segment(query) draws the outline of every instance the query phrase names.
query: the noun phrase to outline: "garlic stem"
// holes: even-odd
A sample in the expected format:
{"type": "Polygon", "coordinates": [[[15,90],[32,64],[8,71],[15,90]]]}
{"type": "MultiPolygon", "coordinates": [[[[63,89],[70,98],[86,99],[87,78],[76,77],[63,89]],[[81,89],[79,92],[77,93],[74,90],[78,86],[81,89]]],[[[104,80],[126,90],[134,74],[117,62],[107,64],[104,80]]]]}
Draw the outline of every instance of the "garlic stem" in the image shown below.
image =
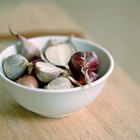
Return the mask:
{"type": "Polygon", "coordinates": [[[81,86],[81,84],[71,76],[66,76],[68,79],[78,86],[81,86]]]}
{"type": "Polygon", "coordinates": [[[88,69],[85,70],[84,66],[83,68],[82,66],[81,71],[83,74],[84,74],[86,83],[89,85],[91,84],[91,81],[88,74],[88,69]]]}

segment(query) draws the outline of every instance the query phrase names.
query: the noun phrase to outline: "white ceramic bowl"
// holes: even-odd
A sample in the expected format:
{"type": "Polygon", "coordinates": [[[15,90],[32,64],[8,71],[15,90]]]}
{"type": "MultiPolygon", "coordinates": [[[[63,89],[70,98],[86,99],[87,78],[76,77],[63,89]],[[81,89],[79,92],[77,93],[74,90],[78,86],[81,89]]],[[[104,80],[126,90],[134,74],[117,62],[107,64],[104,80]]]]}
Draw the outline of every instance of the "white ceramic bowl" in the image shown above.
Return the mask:
{"type": "MultiPolygon", "coordinates": [[[[0,57],[0,80],[7,90],[20,105],[29,110],[42,116],[53,118],[62,117],[69,115],[85,107],[95,100],[96,98],[101,92],[107,80],[112,72],[114,67],[114,63],[113,59],[111,55],[106,49],[99,45],[93,42],[86,40],[78,38],[74,38],[73,41],[78,51],[95,51],[100,59],[100,63],[99,72],[102,76],[98,80],[94,82],[89,86],[88,85],[80,87],[69,89],[59,90],[55,90],[35,89],[20,85],[10,80],[4,75],[2,67],[2,63],[5,58],[13,54],[17,54],[19,51],[20,46],[19,43],[10,46],[1,52],[0,57]]],[[[65,36],[45,36],[41,37],[36,37],[29,40],[31,41],[38,45],[40,49],[45,45],[49,39],[55,39],[59,40],[64,41],[68,38],[65,36]]]]}

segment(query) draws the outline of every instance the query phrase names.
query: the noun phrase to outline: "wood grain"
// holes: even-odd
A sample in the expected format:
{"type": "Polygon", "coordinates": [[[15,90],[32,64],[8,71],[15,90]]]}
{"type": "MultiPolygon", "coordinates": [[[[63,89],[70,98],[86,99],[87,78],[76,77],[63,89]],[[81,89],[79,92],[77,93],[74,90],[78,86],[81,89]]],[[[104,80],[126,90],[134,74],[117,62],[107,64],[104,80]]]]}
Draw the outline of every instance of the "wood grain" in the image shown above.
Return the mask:
{"type": "MultiPolygon", "coordinates": [[[[38,140],[140,140],[140,113],[139,109],[140,105],[140,88],[135,81],[133,81],[125,71],[117,64],[115,64],[115,68],[107,84],[98,98],[88,106],[80,111],[68,117],[59,119],[54,119],[44,118],[37,115],[25,109],[16,103],[7,91],[5,86],[0,82],[0,140],[31,140],[29,139],[38,140]]],[[[43,19],[47,16],[48,19],[53,19],[53,26],[57,26],[54,29],[59,28],[57,22],[62,22],[63,26],[67,26],[68,27],[62,30],[68,30],[70,26],[70,28],[74,30],[80,29],[74,23],[72,19],[67,18],[67,15],[58,7],[54,4],[47,3],[44,9],[44,4],[40,5],[41,13],[45,13],[41,18],[38,14],[34,15],[32,21],[27,24],[22,24],[26,27],[29,24],[39,20],[38,26],[42,25],[41,23],[47,21],[43,19]],[[52,17],[56,17],[55,13],[60,13],[61,21],[56,20],[52,17]],[[47,8],[50,11],[45,12],[47,8]],[[65,24],[70,21],[72,23],[65,24]]],[[[20,13],[24,12],[26,7],[30,6],[25,4],[19,5],[15,9],[15,11],[19,9],[21,10],[20,13]]],[[[52,20],[45,24],[48,29],[51,24],[52,20]]],[[[38,10],[37,5],[33,4],[31,8],[38,10]]],[[[31,11],[27,8],[25,13],[31,11]]],[[[3,42],[2,49],[6,47],[3,42]]],[[[19,17],[15,23],[18,24],[19,17]]],[[[25,17],[29,19],[32,18],[29,13],[30,18],[25,17]]],[[[7,44],[6,40],[5,44],[7,44]]]]}
{"type": "MultiPolygon", "coordinates": [[[[21,35],[27,37],[25,38],[29,38],[39,36],[45,36],[58,35],[71,36],[72,35],[76,37],[82,38],[86,38],[86,36],[84,35],[85,34],[79,31],[74,31],[76,30],[72,31],[73,30],[67,31],[69,30],[65,31],[61,31],[63,30],[57,31],[40,31],[34,30],[36,31],[24,32],[20,33],[21,35]]],[[[13,36],[9,33],[10,34],[4,34],[0,35],[0,40],[5,41],[10,41],[15,40],[15,37],[13,36]]]]}

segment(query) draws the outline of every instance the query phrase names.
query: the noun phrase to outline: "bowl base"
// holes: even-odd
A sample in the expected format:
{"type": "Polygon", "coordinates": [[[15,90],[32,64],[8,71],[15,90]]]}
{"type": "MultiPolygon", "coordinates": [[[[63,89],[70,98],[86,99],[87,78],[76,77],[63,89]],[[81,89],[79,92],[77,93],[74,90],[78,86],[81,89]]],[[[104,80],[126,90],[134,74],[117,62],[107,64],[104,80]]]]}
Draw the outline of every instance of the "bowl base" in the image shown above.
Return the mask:
{"type": "Polygon", "coordinates": [[[54,119],[61,118],[68,117],[77,113],[75,112],[71,113],[70,113],[63,115],[51,115],[41,114],[35,113],[38,115],[42,117],[49,118],[50,119],[54,119]]]}

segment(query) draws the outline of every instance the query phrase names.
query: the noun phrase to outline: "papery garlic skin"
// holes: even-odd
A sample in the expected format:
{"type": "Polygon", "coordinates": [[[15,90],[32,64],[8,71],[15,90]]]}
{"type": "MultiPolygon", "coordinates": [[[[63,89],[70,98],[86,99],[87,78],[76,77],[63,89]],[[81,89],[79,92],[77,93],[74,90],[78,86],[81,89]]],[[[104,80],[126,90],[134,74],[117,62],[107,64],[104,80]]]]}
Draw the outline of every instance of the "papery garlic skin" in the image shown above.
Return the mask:
{"type": "Polygon", "coordinates": [[[56,77],[58,78],[54,79],[48,83],[49,84],[44,87],[46,89],[66,89],[74,87],[73,86],[71,82],[68,78],[64,77],[56,77]]]}
{"type": "Polygon", "coordinates": [[[6,58],[3,63],[3,70],[5,74],[9,79],[14,80],[18,79],[19,77],[23,75],[29,63],[27,59],[23,56],[19,54],[15,54],[17,55],[12,55],[6,58]]]}
{"type": "Polygon", "coordinates": [[[74,75],[74,76],[82,85],[89,84],[97,79],[98,79],[98,75],[96,73],[97,70],[99,65],[99,59],[96,53],[92,51],[93,52],[77,52],[74,54],[73,54],[69,63],[69,66],[71,70],[74,75]]]}
{"type": "Polygon", "coordinates": [[[61,73],[65,72],[61,69],[49,63],[43,62],[38,62],[35,64],[35,68],[36,74],[37,76],[40,81],[45,83],[48,82],[57,77],[61,74],[59,73],[61,73]]]}

